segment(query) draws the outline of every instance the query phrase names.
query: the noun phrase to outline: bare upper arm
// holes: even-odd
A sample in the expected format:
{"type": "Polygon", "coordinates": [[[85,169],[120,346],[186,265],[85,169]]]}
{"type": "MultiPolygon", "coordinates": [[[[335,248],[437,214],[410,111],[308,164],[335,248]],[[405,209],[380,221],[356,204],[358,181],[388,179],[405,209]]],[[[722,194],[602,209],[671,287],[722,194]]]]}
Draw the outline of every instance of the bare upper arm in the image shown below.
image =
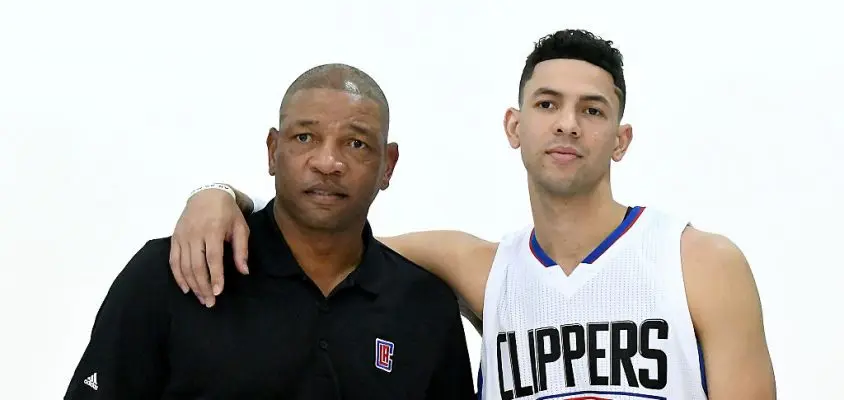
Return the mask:
{"type": "Polygon", "coordinates": [[[434,274],[444,281],[463,298],[477,316],[482,316],[484,290],[497,247],[497,243],[489,242],[464,232],[443,230],[411,233],[378,239],[403,256],[434,274]]]}
{"type": "Polygon", "coordinates": [[[711,400],[728,399],[776,399],[774,375],[764,331],[760,301],[757,287],[748,263],[740,249],[726,237],[688,227],[681,239],[683,271],[691,316],[703,352],[709,395],[711,400]]]}

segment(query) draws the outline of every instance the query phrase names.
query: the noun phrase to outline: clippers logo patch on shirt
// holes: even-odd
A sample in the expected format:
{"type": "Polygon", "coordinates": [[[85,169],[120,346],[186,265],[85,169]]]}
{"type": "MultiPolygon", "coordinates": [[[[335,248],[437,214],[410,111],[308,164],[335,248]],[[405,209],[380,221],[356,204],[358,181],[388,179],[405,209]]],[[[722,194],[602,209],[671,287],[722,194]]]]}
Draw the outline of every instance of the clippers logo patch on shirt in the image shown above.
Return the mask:
{"type": "Polygon", "coordinates": [[[375,367],[386,372],[391,372],[393,365],[394,343],[380,338],[376,338],[376,356],[375,367]]]}

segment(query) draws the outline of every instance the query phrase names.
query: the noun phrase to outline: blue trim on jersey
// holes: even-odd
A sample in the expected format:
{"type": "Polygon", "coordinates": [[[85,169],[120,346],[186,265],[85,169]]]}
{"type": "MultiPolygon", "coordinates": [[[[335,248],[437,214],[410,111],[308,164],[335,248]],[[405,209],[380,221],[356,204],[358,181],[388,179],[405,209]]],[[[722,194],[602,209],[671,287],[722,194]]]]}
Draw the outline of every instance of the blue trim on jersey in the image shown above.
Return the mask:
{"type": "Polygon", "coordinates": [[[705,368],[703,351],[702,350],[699,339],[696,338],[699,360],[700,368],[701,380],[704,393],[708,396],[708,387],[705,368]]]}
{"type": "MultiPolygon", "coordinates": [[[[637,206],[631,209],[620,224],[582,261],[582,263],[589,264],[593,263],[602,255],[625,233],[629,230],[642,213],[645,207],[637,206]]],[[[534,255],[540,263],[546,267],[556,266],[557,264],[541,247],[536,237],[535,230],[532,230],[530,237],[529,246],[534,255]]]]}
{"type": "Polygon", "coordinates": [[[534,255],[541,264],[546,267],[552,267],[558,264],[543,250],[539,244],[535,234],[535,230],[532,230],[530,237],[529,247],[534,255]]]}
{"type": "Polygon", "coordinates": [[[643,212],[644,208],[638,206],[632,208],[631,212],[624,218],[620,225],[609,234],[583,261],[583,263],[589,264],[593,263],[602,255],[625,233],[626,233],[643,212]]]}
{"type": "Polygon", "coordinates": [[[483,396],[483,380],[482,369],[479,365],[479,368],[477,378],[477,391],[478,389],[476,396],[477,396],[477,400],[482,400],[483,396]]]}

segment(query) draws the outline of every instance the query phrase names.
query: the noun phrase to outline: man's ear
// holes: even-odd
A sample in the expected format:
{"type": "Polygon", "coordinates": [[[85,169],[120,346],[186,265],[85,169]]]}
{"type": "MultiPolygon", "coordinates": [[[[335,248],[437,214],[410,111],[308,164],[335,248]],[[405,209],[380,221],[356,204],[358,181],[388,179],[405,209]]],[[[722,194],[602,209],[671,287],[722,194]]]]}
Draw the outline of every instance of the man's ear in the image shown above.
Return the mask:
{"type": "Polygon", "coordinates": [[[268,171],[270,176],[274,176],[276,171],[275,170],[276,167],[275,156],[280,138],[280,134],[278,130],[274,127],[269,130],[266,141],[268,154],[268,171]]]}
{"type": "Polygon", "coordinates": [[[399,148],[397,143],[388,143],[386,147],[386,156],[387,160],[385,170],[380,187],[381,190],[386,190],[389,186],[395,167],[399,158],[399,148]]]}
{"type": "Polygon", "coordinates": [[[618,131],[616,138],[616,145],[613,151],[612,156],[612,161],[618,162],[622,160],[628,149],[632,141],[633,137],[633,130],[631,124],[623,124],[619,126],[618,131]]]}
{"type": "Polygon", "coordinates": [[[520,139],[518,133],[518,127],[520,119],[520,110],[510,107],[505,113],[503,124],[506,136],[511,148],[516,149],[520,148],[520,139]]]}

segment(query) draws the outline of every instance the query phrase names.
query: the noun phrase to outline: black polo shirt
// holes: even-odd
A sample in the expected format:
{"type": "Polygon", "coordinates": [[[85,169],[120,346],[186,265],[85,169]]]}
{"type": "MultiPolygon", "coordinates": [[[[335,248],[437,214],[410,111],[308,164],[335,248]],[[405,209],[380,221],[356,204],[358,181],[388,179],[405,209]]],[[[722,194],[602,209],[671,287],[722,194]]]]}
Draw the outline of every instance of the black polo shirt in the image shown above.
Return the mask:
{"type": "Polygon", "coordinates": [[[458,307],[452,292],[445,284],[375,240],[368,225],[364,233],[366,247],[361,265],[326,298],[298,265],[274,221],[271,202],[264,210],[250,216],[250,275],[237,274],[228,248],[225,263],[226,288],[211,310],[202,306],[192,294],[183,295],[171,275],[168,262],[170,238],[148,241],[117,277],[98,312],[89,343],[71,381],[65,399],[311,399],[470,399],[473,395],[469,360],[458,307]]]}

